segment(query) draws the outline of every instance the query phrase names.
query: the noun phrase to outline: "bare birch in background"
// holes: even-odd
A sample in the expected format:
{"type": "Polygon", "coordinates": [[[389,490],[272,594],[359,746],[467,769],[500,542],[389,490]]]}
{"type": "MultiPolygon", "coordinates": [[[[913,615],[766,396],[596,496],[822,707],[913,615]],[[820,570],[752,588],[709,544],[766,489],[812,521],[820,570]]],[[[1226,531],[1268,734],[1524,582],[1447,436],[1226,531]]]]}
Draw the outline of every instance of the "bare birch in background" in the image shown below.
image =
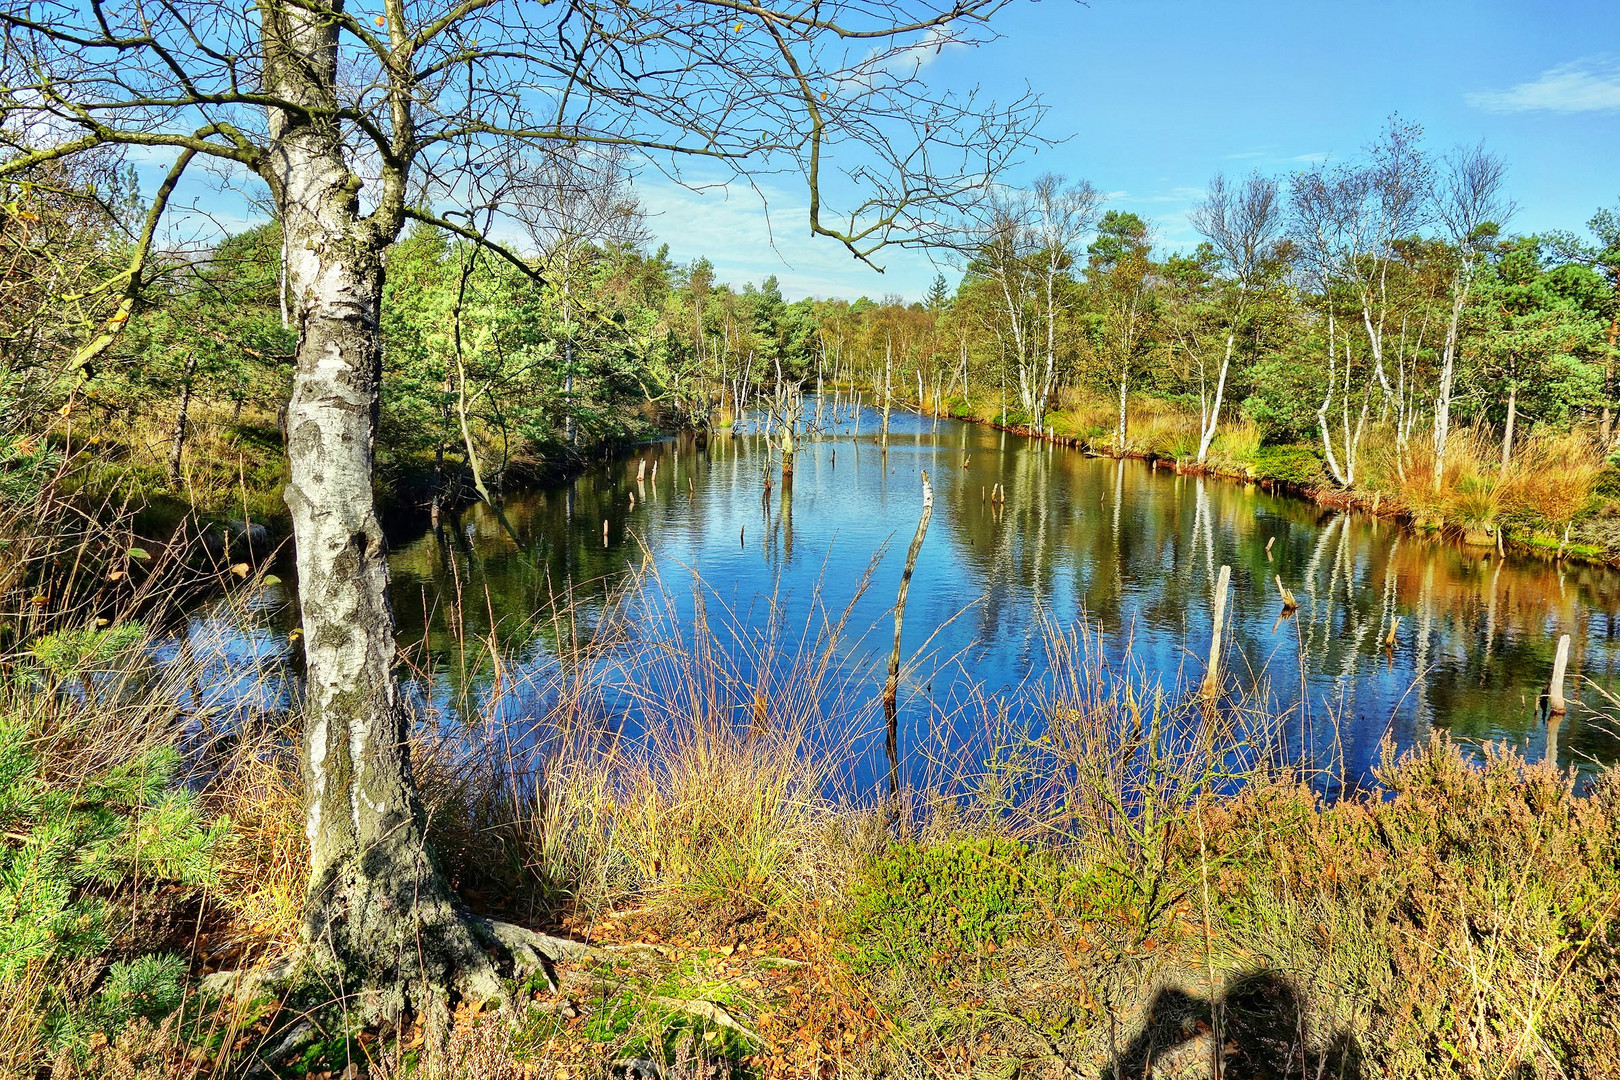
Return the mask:
{"type": "Polygon", "coordinates": [[[1259,285],[1268,265],[1275,264],[1282,225],[1282,206],[1276,181],[1255,173],[1238,188],[1229,188],[1223,174],[1217,173],[1210,183],[1206,197],[1191,216],[1192,225],[1210,242],[1220,256],[1228,288],[1227,331],[1212,402],[1207,402],[1202,393],[1202,372],[1200,401],[1202,426],[1196,462],[1203,465],[1216,433],[1235,346],[1254,289],[1259,285]]]}
{"type": "Polygon", "coordinates": [[[1345,487],[1354,483],[1361,439],[1366,430],[1375,385],[1383,413],[1405,410],[1404,396],[1389,375],[1385,352],[1398,300],[1392,289],[1391,273],[1401,264],[1399,245],[1428,223],[1434,172],[1420,145],[1422,129],[1395,119],[1371,149],[1366,160],[1339,166],[1318,165],[1294,178],[1291,193],[1293,230],[1302,258],[1302,269],[1319,289],[1326,306],[1328,378],[1318,422],[1326,463],[1334,480],[1345,487]],[[1350,328],[1338,324],[1333,292],[1349,295],[1352,317],[1359,322],[1367,353],[1363,372],[1358,378],[1350,328]],[[1329,417],[1336,394],[1339,407],[1337,441],[1329,417]]]}
{"type": "Polygon", "coordinates": [[[1434,461],[1432,483],[1436,495],[1442,490],[1461,320],[1484,257],[1512,209],[1503,192],[1506,165],[1502,160],[1478,146],[1459,150],[1448,158],[1436,198],[1436,212],[1456,259],[1451,282],[1451,310],[1444,344],[1434,418],[1434,461]]]}

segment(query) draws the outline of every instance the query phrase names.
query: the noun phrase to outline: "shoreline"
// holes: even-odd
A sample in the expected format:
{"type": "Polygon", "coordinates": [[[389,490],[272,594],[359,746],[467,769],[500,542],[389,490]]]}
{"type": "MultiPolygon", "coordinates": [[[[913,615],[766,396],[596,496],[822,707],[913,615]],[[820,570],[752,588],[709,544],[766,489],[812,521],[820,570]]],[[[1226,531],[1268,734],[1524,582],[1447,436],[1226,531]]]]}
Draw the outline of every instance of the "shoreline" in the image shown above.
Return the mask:
{"type": "MultiPolygon", "coordinates": [[[[1061,433],[1050,427],[1044,431],[1026,424],[1006,423],[968,413],[932,410],[908,401],[902,406],[917,415],[957,420],[1077,450],[1093,457],[1117,460],[1137,460],[1172,469],[1180,475],[1213,477],[1236,483],[1257,484],[1274,493],[1281,493],[1322,507],[1365,514],[1398,525],[1412,535],[1439,535],[1465,551],[1481,557],[1489,553],[1522,555],[1550,562],[1571,562],[1620,570],[1620,551],[1600,551],[1579,543],[1561,544],[1555,536],[1521,538],[1498,524],[1494,542],[1472,543],[1464,539],[1466,532],[1461,526],[1444,522],[1437,526],[1424,526],[1403,510],[1381,508],[1382,492],[1371,498],[1353,491],[1333,489],[1305,483],[1289,478],[1254,472],[1252,467],[1241,472],[1215,464],[1184,463],[1150,450],[1118,451],[1111,447],[1101,447],[1080,436],[1061,433]]],[[[1315,450],[1305,447],[1284,447],[1290,449],[1315,450]]]]}

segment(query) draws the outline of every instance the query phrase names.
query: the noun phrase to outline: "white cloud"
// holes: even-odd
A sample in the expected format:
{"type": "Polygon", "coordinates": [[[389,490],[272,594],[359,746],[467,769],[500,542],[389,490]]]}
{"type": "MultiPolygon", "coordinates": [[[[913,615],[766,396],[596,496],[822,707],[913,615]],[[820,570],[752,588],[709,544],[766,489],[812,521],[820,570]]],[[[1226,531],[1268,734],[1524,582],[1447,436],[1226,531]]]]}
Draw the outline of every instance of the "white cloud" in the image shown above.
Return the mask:
{"type": "Polygon", "coordinates": [[[946,47],[964,48],[950,29],[943,26],[936,26],[928,29],[917,43],[897,53],[889,61],[887,65],[891,70],[908,70],[914,72],[930,65],[946,47]]]}
{"type": "Polygon", "coordinates": [[[1573,113],[1620,110],[1620,64],[1608,59],[1588,58],[1556,66],[1547,70],[1534,80],[1517,84],[1509,89],[1473,92],[1464,96],[1470,105],[1492,112],[1507,113],[1542,111],[1573,113]]]}
{"type": "MultiPolygon", "coordinates": [[[[761,184],[760,194],[741,182],[697,191],[643,175],[637,183],[637,192],[649,215],[648,225],[656,243],[669,243],[671,259],[681,263],[705,256],[715,265],[719,279],[739,287],[775,274],[788,300],[807,296],[855,298],[864,295],[879,298],[891,292],[919,300],[938,270],[925,252],[895,248],[881,250],[872,259],[886,270],[881,274],[854,259],[846,248],[830,238],[809,235],[808,208],[802,192],[761,184]]],[[[955,271],[946,270],[948,279],[955,281],[955,271]]]]}

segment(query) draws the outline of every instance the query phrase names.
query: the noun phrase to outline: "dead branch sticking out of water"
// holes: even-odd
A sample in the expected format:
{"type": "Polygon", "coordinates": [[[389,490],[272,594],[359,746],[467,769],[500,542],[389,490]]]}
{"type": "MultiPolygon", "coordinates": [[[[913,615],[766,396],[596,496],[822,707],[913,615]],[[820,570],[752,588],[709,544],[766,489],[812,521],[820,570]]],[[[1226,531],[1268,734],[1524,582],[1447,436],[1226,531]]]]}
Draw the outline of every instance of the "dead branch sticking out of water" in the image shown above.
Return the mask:
{"type": "Polygon", "coordinates": [[[908,550],[896,601],[894,625],[894,638],[882,697],[887,724],[886,745],[890,768],[889,785],[891,797],[898,793],[897,698],[903,619],[910,583],[932,512],[933,492],[927,471],[923,470],[921,475],[922,491],[922,506],[918,525],[908,550]]]}

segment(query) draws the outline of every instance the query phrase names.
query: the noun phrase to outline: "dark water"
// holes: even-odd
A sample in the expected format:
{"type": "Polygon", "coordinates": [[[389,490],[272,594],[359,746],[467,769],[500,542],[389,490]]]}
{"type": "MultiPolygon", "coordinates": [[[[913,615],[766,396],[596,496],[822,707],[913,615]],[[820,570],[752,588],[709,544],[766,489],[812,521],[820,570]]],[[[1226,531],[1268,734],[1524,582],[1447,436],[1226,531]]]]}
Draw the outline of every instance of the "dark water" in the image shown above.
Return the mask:
{"type": "MultiPolygon", "coordinates": [[[[1466,741],[1507,740],[1538,758],[1547,752],[1548,726],[1537,714],[1559,634],[1572,634],[1570,693],[1590,707],[1605,703],[1576,676],[1615,685],[1620,574],[1482,552],[1240,483],[1183,476],[1136,461],[1113,461],[955,421],[895,414],[886,455],[879,447],[876,415],[866,413],[857,436],[848,421],[801,445],[794,482],[764,491],[765,441],[759,433],[666,441],[592,470],[566,486],[510,497],[503,521],[477,506],[440,530],[393,538],[393,603],[419,692],[448,712],[470,708],[498,688],[507,715],[542,709],[533,675],[554,671],[559,641],[574,641],[634,568],[650,567],[661,582],[665,620],[689,620],[699,600],[736,632],[791,638],[808,632],[812,604],[836,617],[856,594],[841,655],[845,693],[872,704],[892,634],[890,610],[920,506],[920,470],[932,476],[935,510],[912,584],[902,647],[909,663],[901,693],[902,756],[954,737],[949,725],[965,701],[1025,700],[1046,672],[1042,625],[1100,625],[1106,652],[1129,652],[1150,678],[1171,685],[1202,677],[1216,573],[1232,566],[1228,665],[1232,679],[1260,689],[1311,731],[1333,730],[1335,764],[1348,777],[1362,777],[1386,735],[1403,748],[1443,727],[1466,741]],[[1283,619],[1274,575],[1298,595],[1300,611],[1283,619]],[[499,668],[475,660],[493,643],[513,658],[499,668]],[[568,593],[575,605],[566,626],[551,601],[568,593]],[[997,482],[1006,490],[1003,509],[986,497],[997,482]],[[1396,647],[1382,644],[1397,616],[1396,647]],[[862,574],[881,551],[865,592],[862,574]]],[[[259,598],[268,615],[257,630],[199,613],[191,638],[226,642],[221,677],[275,696],[286,686],[262,673],[284,654],[291,613],[279,588],[259,598]]],[[[1604,713],[1576,706],[1555,730],[1556,759],[1586,769],[1620,759],[1620,745],[1604,713]]]]}

